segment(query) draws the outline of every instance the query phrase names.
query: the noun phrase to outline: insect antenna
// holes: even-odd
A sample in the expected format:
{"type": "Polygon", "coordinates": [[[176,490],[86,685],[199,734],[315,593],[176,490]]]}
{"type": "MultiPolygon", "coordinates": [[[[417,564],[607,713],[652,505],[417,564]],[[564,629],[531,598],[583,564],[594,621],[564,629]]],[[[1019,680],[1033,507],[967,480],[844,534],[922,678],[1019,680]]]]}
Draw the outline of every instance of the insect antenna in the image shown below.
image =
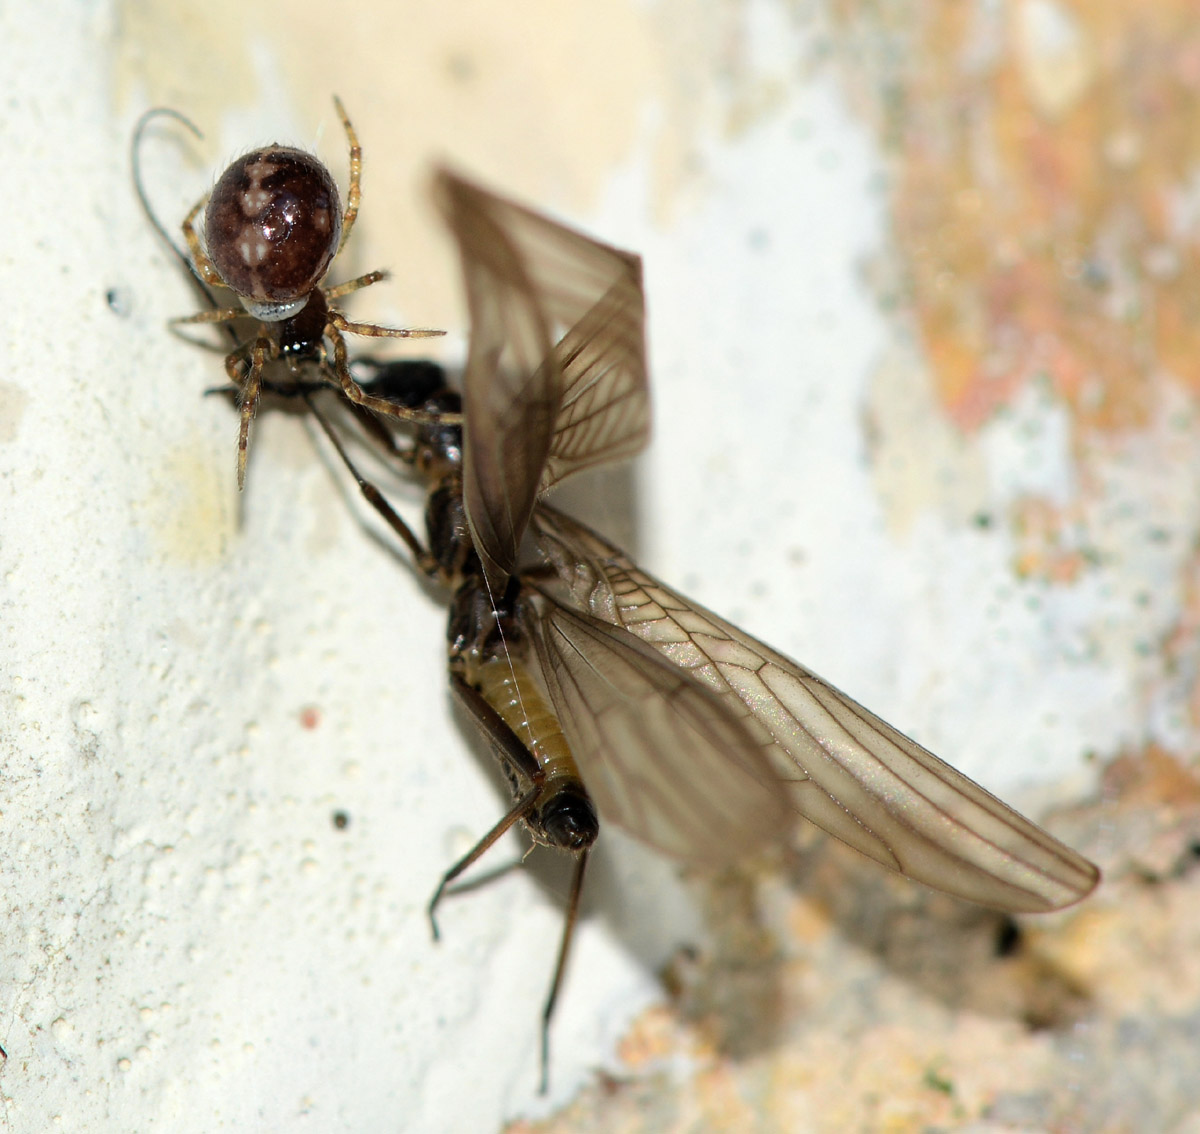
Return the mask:
{"type": "MultiPolygon", "coordinates": [[[[131,173],[135,192],[146,218],[162,241],[181,265],[202,300],[210,308],[215,309],[220,306],[214,293],[197,271],[189,256],[179,247],[159,218],[149,199],[142,174],[141,152],[147,128],[156,118],[169,118],[181,123],[197,140],[203,140],[204,134],[194,122],[180,111],[165,106],[150,108],[139,117],[131,139],[130,156],[131,173]]],[[[235,349],[242,346],[232,325],[222,324],[222,330],[235,349]]]]}

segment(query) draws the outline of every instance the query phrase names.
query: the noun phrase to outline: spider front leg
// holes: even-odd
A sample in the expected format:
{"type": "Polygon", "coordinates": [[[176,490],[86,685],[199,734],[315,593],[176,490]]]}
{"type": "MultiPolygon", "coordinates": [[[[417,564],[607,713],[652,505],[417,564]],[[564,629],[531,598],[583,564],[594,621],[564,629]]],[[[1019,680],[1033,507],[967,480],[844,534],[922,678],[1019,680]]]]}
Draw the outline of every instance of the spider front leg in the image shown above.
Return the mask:
{"type": "Polygon", "coordinates": [[[196,324],[208,324],[226,322],[245,317],[247,313],[244,308],[209,309],[189,316],[174,317],[168,321],[169,325],[196,324]]]}
{"type": "Polygon", "coordinates": [[[337,252],[338,255],[346,245],[358,213],[361,197],[361,188],[362,150],[355,131],[339,98],[334,95],[334,103],[349,142],[349,165],[350,179],[346,207],[343,215],[342,230],[337,252]]]}
{"type": "Polygon", "coordinates": [[[427,338],[444,336],[446,332],[440,329],[420,328],[401,328],[387,327],[370,323],[352,322],[336,310],[329,310],[329,322],[343,333],[351,333],[366,337],[427,338]]]}
{"type": "Polygon", "coordinates": [[[384,270],[376,270],[335,286],[322,289],[327,301],[341,297],[389,278],[389,273],[384,270]]]}
{"type": "Polygon", "coordinates": [[[360,387],[349,370],[347,349],[342,332],[354,333],[372,337],[432,337],[445,334],[439,330],[387,328],[369,324],[352,323],[339,313],[331,310],[324,334],[333,345],[333,372],[342,391],[351,402],[376,412],[418,424],[462,424],[462,414],[412,409],[369,394],[360,387]]]}
{"type": "Polygon", "coordinates": [[[239,492],[244,488],[250,426],[255,415],[260,398],[262,372],[266,362],[276,354],[275,341],[260,335],[251,350],[249,371],[243,375],[241,365],[242,360],[236,351],[226,358],[226,369],[233,383],[238,386],[240,418],[239,427],[237,465],[237,480],[239,492]]]}
{"type": "Polygon", "coordinates": [[[202,246],[194,225],[195,219],[205,204],[208,197],[202,197],[192,208],[182,223],[182,230],[194,268],[207,285],[221,287],[226,285],[202,246]]]}

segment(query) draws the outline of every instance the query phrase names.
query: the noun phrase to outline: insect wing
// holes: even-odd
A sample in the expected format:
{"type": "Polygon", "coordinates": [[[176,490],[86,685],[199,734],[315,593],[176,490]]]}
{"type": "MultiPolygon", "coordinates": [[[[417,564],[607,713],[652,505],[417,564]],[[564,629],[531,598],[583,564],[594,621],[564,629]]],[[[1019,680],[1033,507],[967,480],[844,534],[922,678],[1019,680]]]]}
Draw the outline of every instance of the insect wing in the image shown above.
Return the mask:
{"type": "Polygon", "coordinates": [[[538,491],[542,494],[567,477],[584,469],[630,458],[645,448],[650,434],[650,408],[644,332],[645,318],[639,264],[618,277],[602,298],[588,312],[560,341],[554,351],[561,368],[563,395],[548,459],[538,491]]]}
{"type": "Polygon", "coordinates": [[[788,807],[774,784],[774,775],[759,741],[707,688],[667,663],[653,649],[618,628],[550,602],[535,637],[544,680],[587,789],[603,817],[664,852],[699,863],[718,866],[757,848],[788,819],[788,807]]]}
{"type": "MultiPolygon", "coordinates": [[[[763,751],[777,775],[777,789],[807,819],[880,863],[935,888],[998,909],[1033,912],[1056,909],[1081,899],[1095,887],[1100,874],[1092,864],[816,675],[664,586],[590,529],[545,506],[533,518],[539,544],[559,576],[562,602],[573,602],[598,621],[626,630],[712,692],[734,719],[749,714],[764,741],[763,751]]],[[[640,758],[677,762],[660,740],[657,750],[640,758]]]]}
{"type": "Polygon", "coordinates": [[[472,329],[464,382],[464,496],[472,535],[490,587],[497,593],[513,570],[518,549],[539,493],[576,470],[636,452],[646,443],[649,427],[640,260],[559,224],[444,170],[436,176],[436,197],[460,249],[472,329]]]}

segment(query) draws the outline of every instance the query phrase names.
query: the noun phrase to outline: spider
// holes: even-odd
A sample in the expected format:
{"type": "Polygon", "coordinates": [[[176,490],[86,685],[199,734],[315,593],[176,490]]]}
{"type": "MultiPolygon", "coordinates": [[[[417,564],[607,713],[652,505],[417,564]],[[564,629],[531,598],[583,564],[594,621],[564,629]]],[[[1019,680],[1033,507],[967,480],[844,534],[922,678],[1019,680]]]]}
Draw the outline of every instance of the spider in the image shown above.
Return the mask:
{"type": "Polygon", "coordinates": [[[246,317],[257,320],[257,332],[225,357],[226,371],[237,392],[240,409],[237,468],[238,489],[244,487],[249,433],[263,387],[263,370],[270,361],[283,360],[294,370],[304,363],[318,363],[323,377],[354,403],[373,411],[422,424],[454,424],[462,418],[404,407],[366,392],[355,380],[349,367],[344,333],[373,337],[420,338],[445,334],[440,330],[395,328],[350,321],[330,302],[387,278],[385,271],[374,271],[332,287],[320,286],[331,264],[347,242],[358,214],[361,195],[361,145],[339,98],[333,100],[349,143],[350,185],[343,214],[334,177],[315,156],[297,148],[273,145],[245,154],[227,168],[208,195],[196,203],[181,225],[195,272],[207,285],[226,288],[236,294],[241,306],[213,309],[172,320],[175,325],[220,323],[246,317]],[[194,223],[204,208],[203,241],[194,223]]]}

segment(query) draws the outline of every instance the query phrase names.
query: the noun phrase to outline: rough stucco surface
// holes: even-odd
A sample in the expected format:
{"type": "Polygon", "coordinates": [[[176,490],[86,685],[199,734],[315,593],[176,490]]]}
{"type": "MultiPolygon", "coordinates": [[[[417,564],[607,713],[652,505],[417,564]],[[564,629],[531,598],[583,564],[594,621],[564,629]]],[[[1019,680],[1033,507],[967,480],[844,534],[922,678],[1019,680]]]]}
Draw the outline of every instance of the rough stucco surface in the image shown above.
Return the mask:
{"type": "Polygon", "coordinates": [[[645,1012],[621,1045],[624,1068],[595,1085],[553,1120],[512,1124],[512,1134],[549,1134],[560,1131],[671,1131],[761,1128],[794,1131],[1092,1131],[1195,1130],[1200,1111],[1194,1050],[1200,1013],[1200,923],[1195,910],[1200,834],[1200,779],[1159,754],[1117,762],[1106,780],[1107,803],[1058,813],[1054,830],[1108,865],[1105,887],[1086,905],[1053,917],[1023,920],[1019,936],[1000,915],[958,905],[872,873],[835,847],[791,858],[781,868],[727,879],[709,889],[706,912],[714,937],[700,953],[681,953],[667,970],[670,1003],[645,1012]]]}
{"type": "MultiPolygon", "coordinates": [[[[8,106],[0,190],[24,209],[0,250],[7,369],[0,379],[4,656],[0,668],[0,1026],[2,1118],[10,1129],[496,1129],[518,1114],[571,1129],[1144,1129],[1195,1130],[1195,831],[1198,643],[1193,272],[1195,54],[1178,4],[1137,29],[1066,3],[942,6],[662,3],[532,11],[360,5],[334,23],[325,8],[261,4],[0,11],[8,106]],[[342,179],[345,157],[328,97],[339,93],[367,148],[363,219],[337,278],[388,265],[396,277],[356,300],[355,317],[450,327],[447,358],[463,346],[453,258],[424,200],[424,170],[440,155],[645,255],[657,420],[654,446],[633,472],[569,497],[670,582],[804,661],[1001,794],[1014,795],[1109,871],[1105,889],[1084,908],[1011,926],[884,877],[833,847],[782,844],[778,858],[717,881],[684,877],[612,833],[598,855],[555,1036],[552,1096],[535,1098],[537,1018],[557,939],[563,876],[538,861],[446,906],[443,945],[432,946],[423,909],[438,875],[499,815],[504,795],[444,694],[443,608],[385,542],[372,538],[302,418],[273,408],[258,420],[247,493],[234,490],[234,415],[202,390],[223,380],[219,359],[165,332],[194,300],[140,215],[129,188],[127,138],[145,105],[177,105],[206,128],[205,143],[157,131],[145,156],[152,200],[172,226],[235,152],[276,139],[318,148],[342,179]]],[[[398,505],[417,515],[418,491],[389,482],[398,505]]]]}

